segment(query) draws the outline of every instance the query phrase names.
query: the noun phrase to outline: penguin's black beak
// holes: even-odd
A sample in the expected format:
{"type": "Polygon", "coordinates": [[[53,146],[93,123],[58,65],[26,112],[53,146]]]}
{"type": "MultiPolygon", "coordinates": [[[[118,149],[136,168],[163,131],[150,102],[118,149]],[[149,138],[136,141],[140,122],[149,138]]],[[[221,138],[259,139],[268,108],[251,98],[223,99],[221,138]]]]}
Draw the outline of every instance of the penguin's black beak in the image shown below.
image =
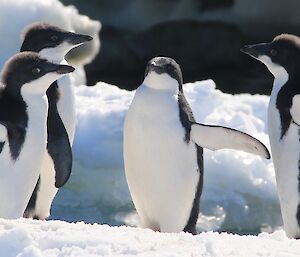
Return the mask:
{"type": "Polygon", "coordinates": [[[79,45],[86,42],[93,40],[93,37],[89,36],[90,35],[85,35],[73,33],[68,33],[66,40],[72,45],[79,45]]]}
{"type": "Polygon", "coordinates": [[[271,43],[260,43],[262,44],[247,45],[241,48],[240,51],[251,56],[255,58],[257,58],[264,55],[270,56],[271,47],[271,43]]]}
{"type": "Polygon", "coordinates": [[[58,74],[67,74],[72,72],[76,69],[74,67],[67,65],[57,65],[59,66],[56,71],[58,74]]]}
{"type": "Polygon", "coordinates": [[[62,65],[46,62],[43,66],[43,70],[44,68],[45,73],[55,72],[59,74],[67,74],[72,72],[76,69],[74,67],[67,65],[62,65]]]}

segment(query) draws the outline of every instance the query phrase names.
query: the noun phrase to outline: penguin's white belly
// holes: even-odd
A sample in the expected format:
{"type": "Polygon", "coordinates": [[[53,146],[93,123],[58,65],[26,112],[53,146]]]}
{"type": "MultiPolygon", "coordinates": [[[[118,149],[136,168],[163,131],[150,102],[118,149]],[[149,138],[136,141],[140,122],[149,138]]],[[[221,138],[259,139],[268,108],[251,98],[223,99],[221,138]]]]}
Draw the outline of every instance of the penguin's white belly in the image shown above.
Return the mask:
{"type": "Polygon", "coordinates": [[[178,103],[175,95],[171,100],[169,95],[157,94],[151,94],[151,90],[143,88],[139,88],[127,114],[124,130],[124,156],[126,176],[134,204],[141,219],[142,225],[149,228],[163,232],[177,232],[182,231],[187,224],[195,196],[198,182],[200,174],[198,170],[196,146],[193,142],[187,143],[184,141],[185,135],[185,131],[180,122],[178,103]]]}
{"type": "Polygon", "coordinates": [[[59,189],[55,187],[55,173],[54,164],[52,159],[48,153],[46,150],[44,157],[42,166],[40,174],[38,189],[36,199],[35,208],[29,212],[28,216],[32,218],[36,217],[37,215],[39,219],[43,220],[49,217],[50,215],[50,211],[52,202],[58,190],[59,189]]]}
{"type": "MultiPolygon", "coordinates": [[[[35,209],[30,214],[31,217],[37,216],[41,219],[46,219],[50,214],[51,205],[54,198],[58,190],[55,186],[55,173],[54,164],[52,159],[46,151],[40,175],[40,181],[39,188],[37,194],[35,209]]],[[[60,97],[57,106],[59,114],[67,131],[70,143],[72,145],[74,137],[76,123],[75,106],[75,101],[74,90],[71,81],[70,75],[67,75],[58,80],[57,82],[60,94],[60,97]]]]}
{"type": "Polygon", "coordinates": [[[46,127],[47,103],[46,96],[41,100],[37,101],[36,99],[28,99],[29,104],[27,109],[28,115],[28,124],[24,143],[19,155],[15,161],[11,159],[10,151],[8,141],[5,144],[2,152],[0,155],[0,174],[1,178],[0,183],[0,194],[1,198],[0,211],[0,218],[17,218],[22,217],[27,204],[37,182],[44,155],[46,150],[46,142],[47,136],[46,127]]]}
{"type": "Polygon", "coordinates": [[[292,122],[284,137],[280,140],[281,133],[280,118],[279,113],[271,99],[269,109],[269,132],[272,154],[276,175],[277,189],[280,202],[284,226],[287,236],[291,237],[300,236],[300,229],[296,217],[298,205],[300,201],[298,187],[299,183],[298,179],[299,173],[300,145],[299,138],[299,127],[292,122]]]}

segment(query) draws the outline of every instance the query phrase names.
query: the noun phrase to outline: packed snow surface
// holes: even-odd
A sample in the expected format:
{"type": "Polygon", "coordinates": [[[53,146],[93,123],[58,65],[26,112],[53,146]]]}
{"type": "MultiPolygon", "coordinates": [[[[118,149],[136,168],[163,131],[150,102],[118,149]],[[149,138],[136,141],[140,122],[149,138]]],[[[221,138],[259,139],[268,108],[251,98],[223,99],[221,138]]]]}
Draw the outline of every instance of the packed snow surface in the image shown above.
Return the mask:
{"type": "Polygon", "coordinates": [[[283,231],[277,231],[272,234],[263,233],[256,236],[242,236],[224,233],[210,232],[202,233],[196,236],[187,233],[167,234],[156,232],[146,229],[131,228],[123,226],[121,227],[111,227],[107,225],[76,223],[69,223],[61,221],[37,221],[21,219],[22,220],[10,221],[0,219],[0,257],[37,257],[72,256],[81,257],[103,256],[128,257],[132,256],[151,257],[299,257],[300,249],[300,241],[287,239],[283,231]]]}
{"type": "MultiPolygon", "coordinates": [[[[82,86],[76,88],[77,113],[77,127],[74,145],[74,167],[72,177],[66,186],[61,189],[54,203],[51,218],[70,221],[103,222],[116,225],[122,224],[137,225],[138,220],[133,207],[124,174],[122,151],[123,124],[126,112],[135,93],[126,91],[101,82],[93,87],[86,87],[82,86]]],[[[231,150],[223,150],[214,152],[207,150],[204,153],[205,169],[203,194],[201,199],[198,231],[216,230],[221,231],[231,231],[243,233],[257,233],[261,231],[272,231],[282,224],[277,196],[272,162],[250,154],[231,150]]],[[[213,80],[184,84],[185,94],[192,107],[197,121],[202,123],[223,125],[244,131],[258,138],[269,147],[266,122],[266,114],[269,97],[256,95],[252,96],[247,94],[237,95],[229,95],[215,89],[213,80]]]]}

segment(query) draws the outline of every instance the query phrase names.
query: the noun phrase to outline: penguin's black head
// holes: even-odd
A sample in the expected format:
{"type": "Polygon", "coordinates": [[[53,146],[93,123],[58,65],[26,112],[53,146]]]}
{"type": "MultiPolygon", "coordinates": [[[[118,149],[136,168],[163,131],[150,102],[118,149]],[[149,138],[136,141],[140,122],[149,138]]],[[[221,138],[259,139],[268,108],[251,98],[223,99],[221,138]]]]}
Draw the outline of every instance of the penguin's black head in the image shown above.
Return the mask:
{"type": "Polygon", "coordinates": [[[58,27],[42,22],[38,22],[30,25],[24,30],[23,35],[23,42],[21,47],[21,51],[31,51],[39,53],[44,57],[50,60],[57,57],[55,56],[61,55],[61,59],[73,48],[85,42],[89,41],[93,39],[91,36],[78,34],[66,31],[58,27]]]}
{"type": "Polygon", "coordinates": [[[294,35],[287,34],[283,34],[274,38],[273,42],[244,46],[241,51],[259,60],[264,63],[273,74],[276,73],[276,68],[282,67],[290,74],[298,71],[300,67],[300,38],[294,35]]]}
{"type": "Polygon", "coordinates": [[[21,95],[23,92],[31,94],[44,94],[51,83],[63,76],[63,75],[74,71],[75,70],[72,66],[55,64],[44,59],[40,58],[38,54],[33,52],[23,52],[15,55],[6,62],[2,71],[2,76],[1,80],[3,85],[5,86],[4,91],[9,94],[16,97],[21,95]]]}
{"type": "MultiPolygon", "coordinates": [[[[156,75],[167,75],[170,79],[175,80],[176,80],[180,89],[182,88],[183,81],[182,74],[180,67],[176,61],[171,58],[167,57],[155,57],[149,61],[146,67],[145,75],[145,79],[149,77],[150,76],[154,76],[159,77],[156,75]]],[[[158,81],[155,83],[160,84],[158,81]]]]}

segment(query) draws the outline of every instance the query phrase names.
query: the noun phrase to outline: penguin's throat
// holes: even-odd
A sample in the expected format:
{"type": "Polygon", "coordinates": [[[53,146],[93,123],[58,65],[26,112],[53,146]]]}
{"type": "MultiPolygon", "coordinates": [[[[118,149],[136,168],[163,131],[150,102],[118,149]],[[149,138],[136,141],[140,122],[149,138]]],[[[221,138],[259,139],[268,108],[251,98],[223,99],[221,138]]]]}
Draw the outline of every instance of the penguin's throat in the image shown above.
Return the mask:
{"type": "Polygon", "coordinates": [[[274,77],[274,79],[272,91],[272,95],[276,94],[277,95],[281,88],[286,84],[289,79],[289,75],[286,70],[282,67],[278,66],[275,72],[274,70],[272,73],[274,77]]]}
{"type": "Polygon", "coordinates": [[[148,87],[152,89],[161,90],[166,90],[171,91],[175,93],[178,92],[179,88],[178,82],[167,74],[166,73],[160,74],[158,74],[154,72],[150,72],[145,78],[143,84],[148,87]]]}
{"type": "Polygon", "coordinates": [[[258,57],[258,58],[261,62],[265,64],[265,65],[272,74],[274,77],[274,81],[273,85],[272,94],[277,94],[279,91],[286,83],[289,79],[289,75],[287,71],[284,67],[273,62],[272,62],[271,58],[265,55],[261,56],[258,57]]]}

